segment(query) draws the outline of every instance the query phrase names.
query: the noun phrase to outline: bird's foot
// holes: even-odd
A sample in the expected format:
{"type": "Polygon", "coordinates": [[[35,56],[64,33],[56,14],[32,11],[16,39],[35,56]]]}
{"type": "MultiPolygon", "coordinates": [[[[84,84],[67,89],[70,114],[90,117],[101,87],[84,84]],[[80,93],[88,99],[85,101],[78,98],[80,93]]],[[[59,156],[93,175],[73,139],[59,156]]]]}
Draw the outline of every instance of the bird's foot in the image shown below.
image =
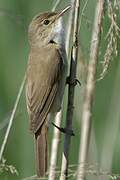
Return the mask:
{"type": "Polygon", "coordinates": [[[74,132],[73,131],[73,130],[65,128],[60,127],[56,125],[52,122],[52,125],[57,128],[60,132],[67,134],[71,136],[75,136],[74,132]]]}
{"type": "Polygon", "coordinates": [[[81,82],[76,78],[74,80],[70,80],[70,79],[69,75],[66,79],[66,84],[72,85],[75,86],[78,84],[81,86],[81,82]]]}

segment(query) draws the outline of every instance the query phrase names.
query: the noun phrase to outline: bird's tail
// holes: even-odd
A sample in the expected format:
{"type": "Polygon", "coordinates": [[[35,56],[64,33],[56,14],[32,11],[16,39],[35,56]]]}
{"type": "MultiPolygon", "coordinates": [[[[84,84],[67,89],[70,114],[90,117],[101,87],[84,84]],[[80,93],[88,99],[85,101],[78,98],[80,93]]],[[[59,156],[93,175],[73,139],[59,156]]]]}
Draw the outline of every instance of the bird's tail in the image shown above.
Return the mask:
{"type": "Polygon", "coordinates": [[[38,131],[35,135],[36,151],[36,159],[37,173],[38,177],[42,177],[46,175],[45,174],[47,170],[48,153],[48,151],[47,153],[48,149],[47,145],[48,147],[47,143],[48,145],[47,138],[48,128],[46,124],[43,124],[42,128],[39,130],[38,131]]]}

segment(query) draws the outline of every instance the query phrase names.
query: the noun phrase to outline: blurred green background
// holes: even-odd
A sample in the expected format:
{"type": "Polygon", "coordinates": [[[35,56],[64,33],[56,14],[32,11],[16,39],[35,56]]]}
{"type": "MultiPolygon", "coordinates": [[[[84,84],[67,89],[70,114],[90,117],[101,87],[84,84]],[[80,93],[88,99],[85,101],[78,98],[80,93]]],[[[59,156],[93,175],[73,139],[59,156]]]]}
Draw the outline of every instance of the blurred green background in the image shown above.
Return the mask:
{"type": "MultiPolygon", "coordinates": [[[[28,26],[33,16],[40,12],[50,11],[56,1],[50,0],[0,0],[0,145],[1,145],[4,137],[8,121],[21,83],[25,72],[28,57],[29,49],[27,33],[28,26]]],[[[111,63],[109,71],[102,81],[97,82],[95,100],[93,112],[93,127],[90,145],[89,156],[89,163],[93,165],[93,169],[101,169],[106,172],[116,173],[120,173],[120,107],[120,69],[119,52],[118,55],[111,63]]],[[[23,93],[14,120],[7,144],[5,149],[4,156],[7,165],[13,165],[18,170],[19,176],[13,175],[9,172],[4,172],[0,174],[0,180],[17,180],[34,175],[35,174],[34,155],[34,142],[33,137],[29,133],[28,119],[25,102],[25,93],[23,93]]],[[[79,147],[80,127],[80,123],[82,107],[82,102],[84,87],[84,68],[79,58],[78,63],[77,64],[82,67],[78,68],[79,74],[83,71],[81,78],[82,86],[76,88],[75,99],[75,109],[73,127],[76,136],[72,137],[70,155],[70,164],[77,164],[79,147]]],[[[84,13],[90,22],[89,27],[85,19],[83,19],[80,33],[80,40],[82,56],[84,61],[88,61],[91,36],[93,19],[94,15],[96,0],[90,0],[84,13]]],[[[100,50],[99,62],[103,59],[103,53],[106,46],[105,35],[103,32],[100,50]]],[[[110,179],[106,176],[102,176],[98,177],[91,174],[87,179],[103,179],[110,179]]],[[[59,10],[69,4],[69,0],[63,0],[58,8],[59,10]]],[[[109,26],[109,20],[104,20],[104,27],[106,33],[109,26]]],[[[60,148],[62,151],[63,143],[63,134],[60,148]]],[[[98,78],[101,65],[98,63],[98,78]]],[[[64,109],[63,120],[63,125],[66,113],[64,109]]],[[[50,140],[51,142],[52,130],[52,126],[50,132],[50,140]]],[[[81,4],[81,10],[85,2],[84,0],[81,4]]],[[[61,159],[61,153],[58,158],[61,159]]],[[[119,49],[119,43],[118,45],[118,51],[119,49]]],[[[67,24],[67,17],[66,22],[67,24]]],[[[59,161],[60,166],[60,160],[59,161]]]]}

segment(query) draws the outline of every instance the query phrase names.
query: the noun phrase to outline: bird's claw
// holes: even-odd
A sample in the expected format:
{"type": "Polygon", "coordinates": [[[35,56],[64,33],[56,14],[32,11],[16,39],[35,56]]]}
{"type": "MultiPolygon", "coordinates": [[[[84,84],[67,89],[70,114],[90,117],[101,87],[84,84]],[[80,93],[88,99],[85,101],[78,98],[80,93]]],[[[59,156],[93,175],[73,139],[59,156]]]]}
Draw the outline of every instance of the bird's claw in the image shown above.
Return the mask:
{"type": "Polygon", "coordinates": [[[70,80],[70,79],[69,75],[66,79],[66,84],[72,85],[75,86],[78,84],[81,86],[81,82],[76,78],[74,80],[70,80]]]}

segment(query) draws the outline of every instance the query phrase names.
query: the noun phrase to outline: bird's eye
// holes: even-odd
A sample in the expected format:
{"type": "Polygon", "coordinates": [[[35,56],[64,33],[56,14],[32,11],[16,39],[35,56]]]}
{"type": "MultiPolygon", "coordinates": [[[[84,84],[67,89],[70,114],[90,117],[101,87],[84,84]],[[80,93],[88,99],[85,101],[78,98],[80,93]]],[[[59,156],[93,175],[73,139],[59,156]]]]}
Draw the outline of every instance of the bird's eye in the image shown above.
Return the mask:
{"type": "Polygon", "coordinates": [[[51,22],[50,21],[46,19],[46,21],[45,19],[43,23],[45,24],[43,25],[47,25],[51,22]]]}

